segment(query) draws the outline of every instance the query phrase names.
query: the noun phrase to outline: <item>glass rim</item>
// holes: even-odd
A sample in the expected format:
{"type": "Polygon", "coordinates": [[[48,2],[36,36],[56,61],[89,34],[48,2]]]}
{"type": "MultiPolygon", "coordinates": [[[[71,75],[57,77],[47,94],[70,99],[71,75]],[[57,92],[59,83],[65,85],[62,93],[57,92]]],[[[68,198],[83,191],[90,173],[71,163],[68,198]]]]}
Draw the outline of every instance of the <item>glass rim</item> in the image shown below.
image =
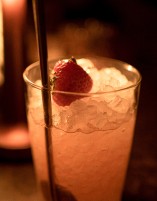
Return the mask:
{"type": "MultiPolygon", "coordinates": [[[[139,71],[133,66],[125,62],[115,59],[104,57],[100,57],[106,59],[109,61],[113,61],[118,62],[122,64],[124,69],[128,71],[133,72],[137,75],[138,75],[138,79],[137,79],[136,83],[130,84],[132,85],[122,87],[120,88],[107,91],[88,92],[86,93],[75,92],[63,91],[54,90],[51,88],[49,88],[39,85],[36,84],[29,79],[28,79],[27,75],[30,69],[36,68],[38,67],[40,71],[39,65],[40,63],[41,62],[37,61],[31,64],[27,67],[26,68],[23,73],[23,78],[26,83],[33,87],[42,91],[43,90],[47,90],[51,92],[52,93],[57,93],[73,95],[85,96],[98,95],[105,94],[114,93],[126,90],[139,86],[142,80],[142,77],[139,71]]],[[[50,59],[52,60],[48,60],[48,63],[53,61],[55,59],[50,59]]]]}

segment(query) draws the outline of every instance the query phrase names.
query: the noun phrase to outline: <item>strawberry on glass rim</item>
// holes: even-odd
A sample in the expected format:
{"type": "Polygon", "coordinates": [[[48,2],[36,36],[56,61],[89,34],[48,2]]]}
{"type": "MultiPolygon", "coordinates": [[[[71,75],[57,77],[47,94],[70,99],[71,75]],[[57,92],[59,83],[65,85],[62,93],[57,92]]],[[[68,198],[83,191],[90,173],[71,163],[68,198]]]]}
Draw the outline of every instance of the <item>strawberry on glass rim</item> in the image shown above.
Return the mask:
{"type": "Polygon", "coordinates": [[[61,106],[65,106],[69,105],[74,101],[83,97],[83,96],[76,94],[61,93],[64,92],[83,93],[87,93],[91,90],[93,83],[93,82],[91,78],[88,74],[82,67],[78,65],[75,58],[73,57],[67,61],[63,60],[58,61],[55,65],[54,68],[53,76],[50,81],[53,88],[53,99],[57,104],[61,106]],[[55,92],[55,91],[59,91],[60,92],[55,92]]]}

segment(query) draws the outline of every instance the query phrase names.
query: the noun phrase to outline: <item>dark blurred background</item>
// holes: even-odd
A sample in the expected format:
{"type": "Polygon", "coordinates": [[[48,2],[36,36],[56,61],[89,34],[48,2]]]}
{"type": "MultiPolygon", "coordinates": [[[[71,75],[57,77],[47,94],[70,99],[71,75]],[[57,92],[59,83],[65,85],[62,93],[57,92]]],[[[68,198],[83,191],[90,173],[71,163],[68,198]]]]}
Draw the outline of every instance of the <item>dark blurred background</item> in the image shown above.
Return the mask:
{"type": "MultiPolygon", "coordinates": [[[[143,78],[142,82],[137,122],[130,162],[123,195],[123,201],[157,201],[157,195],[157,135],[157,105],[156,107],[157,99],[157,50],[157,1],[149,0],[65,0],[45,0],[46,22],[49,58],[52,58],[69,55],[84,54],[96,54],[102,56],[110,57],[128,62],[137,68],[141,73],[143,78]]],[[[31,63],[38,60],[38,56],[34,28],[32,5],[30,0],[27,4],[27,9],[26,28],[23,37],[24,37],[25,57],[24,68],[31,63]]],[[[25,113],[19,118],[22,122],[27,123],[25,117],[25,113]]],[[[18,107],[25,107],[22,102],[18,107]]],[[[18,166],[23,168],[23,164],[21,161],[21,167],[18,162],[18,166]]],[[[31,154],[30,156],[30,164],[31,162],[31,154]]],[[[3,163],[3,170],[5,166],[3,163]]]]}

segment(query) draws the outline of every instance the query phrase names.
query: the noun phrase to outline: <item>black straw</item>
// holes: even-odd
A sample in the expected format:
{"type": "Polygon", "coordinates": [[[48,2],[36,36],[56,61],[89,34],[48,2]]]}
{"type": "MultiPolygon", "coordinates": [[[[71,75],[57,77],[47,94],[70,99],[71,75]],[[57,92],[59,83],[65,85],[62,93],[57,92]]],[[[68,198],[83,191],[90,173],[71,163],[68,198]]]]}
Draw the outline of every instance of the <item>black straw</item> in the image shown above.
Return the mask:
{"type": "Polygon", "coordinates": [[[44,5],[43,0],[33,0],[33,7],[35,23],[36,33],[38,46],[39,54],[40,65],[41,75],[41,79],[43,88],[42,93],[42,97],[44,113],[45,127],[45,139],[46,147],[47,167],[48,173],[50,198],[48,199],[51,201],[56,201],[56,197],[54,179],[54,171],[52,145],[51,126],[52,128],[52,116],[51,99],[50,86],[50,82],[48,72],[48,59],[47,48],[46,31],[45,22],[44,9],[44,5]]]}
{"type": "Polygon", "coordinates": [[[47,88],[48,86],[49,81],[48,76],[47,59],[48,56],[47,49],[46,30],[45,23],[44,6],[43,0],[35,0],[33,1],[33,5],[34,17],[35,21],[36,35],[38,43],[39,56],[40,60],[41,73],[42,81],[43,86],[47,88]]]}

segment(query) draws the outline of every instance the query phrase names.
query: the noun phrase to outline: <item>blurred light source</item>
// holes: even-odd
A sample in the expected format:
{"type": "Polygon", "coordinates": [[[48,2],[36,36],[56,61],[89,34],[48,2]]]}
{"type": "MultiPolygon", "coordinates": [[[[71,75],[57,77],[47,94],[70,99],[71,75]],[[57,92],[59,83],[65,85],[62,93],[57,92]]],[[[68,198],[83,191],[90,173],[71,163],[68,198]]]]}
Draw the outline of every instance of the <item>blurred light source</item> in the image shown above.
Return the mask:
{"type": "Polygon", "coordinates": [[[3,30],[4,52],[4,80],[2,96],[1,97],[2,101],[1,106],[3,111],[3,115],[4,123],[14,123],[22,120],[26,117],[24,117],[25,106],[24,106],[23,83],[22,75],[24,68],[24,35],[26,11],[26,0],[1,0],[1,5],[3,16],[3,30]],[[11,101],[9,101],[10,99],[11,97],[11,101]]]}
{"type": "Polygon", "coordinates": [[[15,126],[8,129],[9,128],[5,129],[7,128],[1,128],[2,133],[0,135],[0,147],[2,148],[15,149],[28,148],[30,146],[30,142],[28,136],[28,132],[25,126],[23,125],[17,125],[19,126],[15,126]]]}
{"type": "Polygon", "coordinates": [[[2,3],[0,0],[0,86],[3,84],[4,80],[3,68],[4,62],[4,56],[3,51],[4,53],[3,40],[3,22],[2,7],[2,3]]]}
{"type": "Polygon", "coordinates": [[[11,6],[12,6],[20,2],[22,0],[2,0],[4,5],[11,6]]]}
{"type": "Polygon", "coordinates": [[[0,0],[0,84],[3,82],[0,89],[0,148],[13,149],[24,149],[29,147],[29,142],[28,133],[26,125],[25,109],[24,98],[24,84],[22,76],[23,71],[25,67],[24,65],[25,57],[24,34],[25,32],[27,0],[0,0]]]}

